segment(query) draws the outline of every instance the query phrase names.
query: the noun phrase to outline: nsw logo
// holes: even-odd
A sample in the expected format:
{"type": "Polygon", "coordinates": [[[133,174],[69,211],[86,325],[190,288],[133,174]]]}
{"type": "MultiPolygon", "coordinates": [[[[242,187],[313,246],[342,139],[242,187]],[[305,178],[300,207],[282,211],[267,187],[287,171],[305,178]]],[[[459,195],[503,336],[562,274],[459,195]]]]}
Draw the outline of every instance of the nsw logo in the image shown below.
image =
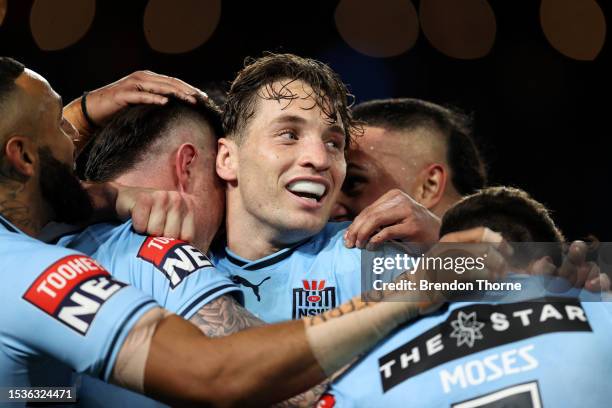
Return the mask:
{"type": "Polygon", "coordinates": [[[322,313],[335,307],[336,305],[336,292],[335,287],[326,287],[326,280],[303,280],[301,288],[293,288],[293,296],[292,319],[299,319],[306,316],[313,316],[322,313]]]}

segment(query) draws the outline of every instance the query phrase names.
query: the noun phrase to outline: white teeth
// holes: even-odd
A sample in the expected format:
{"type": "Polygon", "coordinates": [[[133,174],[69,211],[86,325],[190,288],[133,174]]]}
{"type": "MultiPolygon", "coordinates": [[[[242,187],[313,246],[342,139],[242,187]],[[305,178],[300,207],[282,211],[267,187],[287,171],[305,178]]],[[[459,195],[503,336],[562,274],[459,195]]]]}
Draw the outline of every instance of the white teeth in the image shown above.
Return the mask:
{"type": "Polygon", "coordinates": [[[325,185],[315,182],[304,180],[299,180],[287,185],[289,190],[294,193],[305,193],[314,195],[320,198],[325,192],[325,185]]]}

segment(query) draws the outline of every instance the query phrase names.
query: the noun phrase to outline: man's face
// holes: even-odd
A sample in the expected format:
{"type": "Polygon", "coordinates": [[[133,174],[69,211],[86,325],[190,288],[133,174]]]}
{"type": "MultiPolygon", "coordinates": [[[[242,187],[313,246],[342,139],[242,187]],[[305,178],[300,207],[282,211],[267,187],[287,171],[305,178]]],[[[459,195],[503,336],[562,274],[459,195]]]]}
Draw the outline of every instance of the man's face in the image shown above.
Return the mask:
{"type": "Polygon", "coordinates": [[[30,70],[27,70],[15,81],[25,93],[33,124],[34,139],[40,147],[47,147],[55,158],[71,168],[74,166],[74,146],[70,136],[77,134],[76,130],[63,116],[63,106],[61,97],[56,93],[42,76],[30,70]]]}
{"type": "Polygon", "coordinates": [[[410,139],[405,135],[378,127],[364,126],[364,132],[362,136],[355,137],[347,155],[347,174],[338,199],[332,215],[333,219],[339,221],[352,220],[365,208],[391,189],[398,188],[413,196],[416,185],[416,176],[422,165],[423,160],[419,156],[416,147],[412,149],[410,145],[410,139]]]}
{"type": "Polygon", "coordinates": [[[238,148],[237,173],[236,185],[240,195],[241,205],[247,215],[258,224],[265,228],[273,228],[281,244],[289,244],[313,235],[320,231],[327,222],[345,175],[346,165],[344,154],[345,138],[344,130],[339,120],[331,121],[316,104],[312,97],[313,91],[308,85],[300,81],[278,81],[271,86],[278,91],[286,86],[285,91],[293,94],[295,98],[276,100],[267,98],[267,91],[263,88],[260,93],[264,98],[258,97],[254,114],[247,124],[243,138],[238,148]]]}
{"type": "Polygon", "coordinates": [[[17,81],[27,96],[29,112],[35,120],[33,124],[31,137],[38,146],[37,152],[38,158],[38,182],[41,195],[51,211],[54,221],[63,222],[76,222],[83,221],[91,215],[91,204],[87,195],[73,172],[74,162],[74,145],[69,134],[77,132],[73,126],[65,120],[62,114],[63,109],[61,97],[54,92],[46,80],[31,70],[27,70],[17,81]]]}
{"type": "Polygon", "coordinates": [[[93,210],[88,195],[73,172],[73,168],[61,162],[54,157],[49,149],[47,147],[39,149],[40,168],[41,170],[39,182],[42,197],[53,212],[53,220],[57,222],[74,223],[86,221],[92,214],[93,210]]]}

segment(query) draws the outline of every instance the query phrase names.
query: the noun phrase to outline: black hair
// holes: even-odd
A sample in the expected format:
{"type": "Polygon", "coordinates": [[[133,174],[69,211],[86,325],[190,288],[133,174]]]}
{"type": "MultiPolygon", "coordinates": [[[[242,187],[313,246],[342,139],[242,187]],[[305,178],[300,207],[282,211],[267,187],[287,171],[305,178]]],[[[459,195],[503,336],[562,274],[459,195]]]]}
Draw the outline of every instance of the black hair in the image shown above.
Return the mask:
{"type": "Polygon", "coordinates": [[[9,57],[0,57],[0,106],[3,104],[9,94],[17,88],[15,81],[25,70],[25,66],[19,62],[9,57]]]}
{"type": "Polygon", "coordinates": [[[471,194],[486,186],[487,180],[486,167],[473,138],[472,122],[471,118],[456,109],[444,107],[433,103],[417,99],[405,98],[374,100],[356,105],[353,109],[353,117],[366,125],[385,128],[392,130],[407,131],[419,128],[426,128],[439,132],[444,136],[447,147],[447,161],[452,174],[452,184],[460,195],[471,194]]]}
{"type": "MultiPolygon", "coordinates": [[[[532,198],[527,192],[513,187],[489,187],[469,196],[465,197],[448,210],[443,216],[440,231],[440,236],[453,232],[483,226],[500,233],[509,242],[543,242],[561,244],[566,240],[563,235],[550,216],[548,209],[541,203],[532,198]]],[[[532,260],[547,255],[551,256],[554,262],[558,265],[561,259],[561,245],[541,247],[536,245],[532,248],[534,252],[529,252],[529,248],[520,248],[527,253],[517,254],[519,259],[525,261],[532,260]]]]}
{"type": "Polygon", "coordinates": [[[200,118],[207,122],[217,138],[222,136],[221,111],[211,100],[201,101],[194,105],[170,96],[169,101],[164,105],[156,105],[152,104],[128,106],[114,116],[108,124],[98,131],[93,140],[84,150],[83,157],[79,157],[77,165],[77,174],[88,181],[103,182],[112,180],[126,171],[131,169],[144,158],[152,144],[163,136],[169,127],[183,117],[193,117],[200,118]]]}
{"type": "Polygon", "coordinates": [[[240,140],[242,132],[255,111],[257,97],[279,101],[284,100],[290,101],[299,97],[287,89],[288,85],[295,81],[302,81],[310,86],[313,91],[312,97],[316,103],[311,107],[319,107],[330,122],[334,124],[338,115],[345,130],[347,147],[353,134],[360,133],[360,127],[353,119],[349,109],[352,102],[352,96],[337,74],[327,65],[319,61],[290,54],[282,54],[266,53],[258,59],[246,58],[245,66],[239,73],[231,85],[224,108],[223,121],[224,130],[227,135],[240,140]],[[289,80],[281,89],[275,90],[270,85],[280,80],[289,80]]]}
{"type": "MultiPolygon", "coordinates": [[[[4,107],[11,94],[18,88],[14,81],[25,71],[25,66],[19,62],[9,57],[0,57],[0,113],[4,118],[6,114],[4,107]]],[[[25,181],[24,176],[20,174],[4,160],[4,156],[3,135],[0,135],[0,142],[3,142],[0,146],[0,182],[7,180],[12,180],[25,181]]]]}

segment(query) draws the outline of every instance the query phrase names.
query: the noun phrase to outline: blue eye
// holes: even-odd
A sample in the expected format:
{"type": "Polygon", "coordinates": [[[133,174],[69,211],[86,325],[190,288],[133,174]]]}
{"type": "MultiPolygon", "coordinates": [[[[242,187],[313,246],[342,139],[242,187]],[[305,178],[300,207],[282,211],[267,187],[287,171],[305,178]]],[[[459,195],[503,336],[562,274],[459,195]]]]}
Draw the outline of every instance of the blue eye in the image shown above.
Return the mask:
{"type": "Polygon", "coordinates": [[[291,131],[284,131],[280,133],[280,135],[281,137],[289,140],[297,140],[298,138],[297,134],[295,132],[291,131]]]}

